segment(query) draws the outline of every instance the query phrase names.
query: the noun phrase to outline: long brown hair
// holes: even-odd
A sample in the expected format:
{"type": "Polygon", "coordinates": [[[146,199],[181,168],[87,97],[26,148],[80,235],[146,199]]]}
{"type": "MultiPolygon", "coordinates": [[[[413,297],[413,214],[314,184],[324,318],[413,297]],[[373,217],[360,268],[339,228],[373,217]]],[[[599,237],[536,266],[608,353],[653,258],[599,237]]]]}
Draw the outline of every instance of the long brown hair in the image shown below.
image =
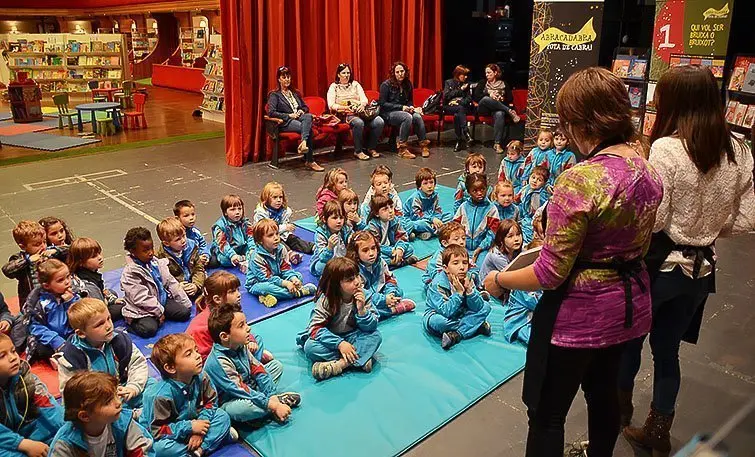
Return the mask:
{"type": "Polygon", "coordinates": [[[701,173],[706,173],[717,166],[725,154],[729,162],[735,163],[735,158],[731,134],[725,120],[723,106],[716,81],[709,69],[696,66],[673,67],[661,77],[657,85],[655,94],[656,118],[650,137],[651,144],[659,138],[675,135],[681,139],[683,146],[694,164],[701,173]]]}
{"type": "MultiPolygon", "coordinates": [[[[379,250],[380,244],[374,234],[368,231],[358,231],[352,235],[347,246],[345,257],[350,259],[359,265],[360,261],[358,252],[359,250],[359,244],[371,241],[373,241],[379,250]]],[[[379,254],[376,263],[377,263],[381,260],[379,254]]]]}
{"type": "Polygon", "coordinates": [[[326,302],[325,307],[332,315],[339,309],[343,302],[343,298],[340,283],[344,280],[348,280],[359,275],[359,266],[352,260],[345,257],[337,257],[328,261],[318,284],[317,298],[324,295],[326,302]]]}
{"type": "Polygon", "coordinates": [[[95,239],[85,237],[81,237],[75,239],[70,246],[67,258],[67,264],[71,273],[75,274],[78,269],[88,260],[103,252],[101,246],[95,239]]]}
{"type": "Polygon", "coordinates": [[[389,76],[389,80],[391,85],[395,87],[401,86],[404,91],[408,91],[411,85],[410,80],[410,73],[409,69],[406,64],[400,61],[398,61],[392,64],[389,76]],[[395,70],[397,66],[402,66],[405,71],[405,77],[400,84],[395,75],[395,70]]]}

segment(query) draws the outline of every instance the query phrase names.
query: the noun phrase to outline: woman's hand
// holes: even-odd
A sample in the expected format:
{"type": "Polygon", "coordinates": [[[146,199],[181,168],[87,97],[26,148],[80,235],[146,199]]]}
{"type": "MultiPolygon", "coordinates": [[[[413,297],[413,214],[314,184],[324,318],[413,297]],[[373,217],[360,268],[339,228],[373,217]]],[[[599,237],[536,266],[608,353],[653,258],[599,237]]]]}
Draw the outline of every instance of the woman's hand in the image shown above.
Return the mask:
{"type": "Polygon", "coordinates": [[[516,112],[512,110],[510,113],[511,113],[511,116],[514,123],[516,123],[520,122],[521,119],[516,112]]]}
{"type": "Polygon", "coordinates": [[[402,111],[408,112],[411,113],[413,112],[413,107],[409,106],[402,106],[402,111]]]}

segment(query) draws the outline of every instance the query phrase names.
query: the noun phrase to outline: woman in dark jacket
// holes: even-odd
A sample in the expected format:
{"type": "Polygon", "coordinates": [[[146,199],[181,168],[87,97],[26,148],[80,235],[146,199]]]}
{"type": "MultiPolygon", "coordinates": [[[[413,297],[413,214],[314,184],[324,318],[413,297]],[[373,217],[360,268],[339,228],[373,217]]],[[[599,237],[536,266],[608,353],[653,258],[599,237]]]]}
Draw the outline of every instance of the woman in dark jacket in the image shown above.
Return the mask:
{"type": "Polygon", "coordinates": [[[281,132],[295,132],[300,134],[302,139],[297,149],[299,153],[304,155],[306,166],[315,171],[321,172],[325,169],[315,162],[313,158],[312,131],[313,116],[309,112],[308,107],[291,83],[291,73],[289,68],[285,66],[280,66],[276,73],[278,89],[269,93],[267,107],[269,116],[283,120],[279,127],[281,132]]]}
{"type": "Polygon", "coordinates": [[[426,139],[426,131],[422,115],[422,108],[413,106],[413,87],[411,83],[407,66],[401,62],[397,62],[392,65],[389,78],[380,85],[379,92],[380,115],[388,125],[399,126],[398,144],[398,155],[402,158],[412,159],[417,157],[408,150],[408,138],[413,125],[418,138],[422,157],[429,157],[430,153],[429,148],[430,141],[426,139]]]}
{"type": "Polygon", "coordinates": [[[466,117],[471,108],[472,101],[470,87],[468,81],[469,68],[458,64],[453,71],[453,78],[445,81],[443,91],[443,108],[444,114],[454,114],[454,129],[457,141],[454,149],[455,153],[471,146],[472,140],[468,130],[466,117]]]}
{"type": "Polygon", "coordinates": [[[508,106],[512,100],[512,96],[505,83],[502,78],[502,73],[497,64],[488,64],[485,68],[485,79],[481,80],[476,86],[473,92],[473,98],[478,104],[478,112],[482,115],[492,115],[494,119],[494,148],[497,153],[501,154],[505,151],[504,146],[504,141],[506,126],[506,115],[510,116],[514,123],[518,123],[520,119],[516,112],[508,106]]]}

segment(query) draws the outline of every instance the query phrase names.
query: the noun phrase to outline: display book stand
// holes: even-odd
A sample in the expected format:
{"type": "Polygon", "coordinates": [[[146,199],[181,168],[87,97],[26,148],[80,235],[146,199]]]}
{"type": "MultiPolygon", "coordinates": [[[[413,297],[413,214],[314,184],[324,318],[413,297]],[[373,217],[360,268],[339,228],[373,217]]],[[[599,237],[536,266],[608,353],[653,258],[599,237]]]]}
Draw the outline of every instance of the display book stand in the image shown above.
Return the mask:
{"type": "Polygon", "coordinates": [[[725,115],[727,121],[732,131],[742,134],[749,138],[751,134],[751,130],[755,121],[755,55],[738,55],[735,60],[727,87],[727,103],[725,115]]]}
{"type": "Polygon", "coordinates": [[[203,100],[200,106],[203,119],[224,123],[225,119],[224,106],[224,86],[223,73],[222,50],[220,39],[220,35],[211,35],[209,48],[206,57],[207,63],[204,73],[206,80],[202,90],[203,96],[203,100]]]}
{"type": "Polygon", "coordinates": [[[614,52],[614,58],[611,71],[622,80],[628,93],[632,111],[632,121],[638,131],[643,125],[645,119],[647,106],[646,99],[648,92],[648,76],[650,51],[646,48],[634,48],[618,47],[614,52]]]}
{"type": "Polygon", "coordinates": [[[181,27],[180,30],[180,44],[182,65],[189,67],[193,66],[194,60],[204,55],[207,47],[207,39],[206,35],[207,31],[205,28],[181,27]]]}
{"type": "Polygon", "coordinates": [[[12,116],[15,123],[21,123],[38,122],[43,120],[43,114],[41,108],[41,104],[42,96],[39,85],[32,80],[27,78],[24,72],[20,72],[18,79],[11,82],[8,86],[8,94],[12,116]]]}
{"type": "Polygon", "coordinates": [[[0,41],[4,42],[8,51],[9,67],[11,71],[11,80],[17,79],[17,72],[25,72],[38,83],[42,92],[89,92],[88,81],[98,81],[101,86],[116,85],[127,77],[127,67],[124,68],[126,45],[122,34],[89,34],[51,33],[49,34],[10,34],[0,35],[0,41]]]}

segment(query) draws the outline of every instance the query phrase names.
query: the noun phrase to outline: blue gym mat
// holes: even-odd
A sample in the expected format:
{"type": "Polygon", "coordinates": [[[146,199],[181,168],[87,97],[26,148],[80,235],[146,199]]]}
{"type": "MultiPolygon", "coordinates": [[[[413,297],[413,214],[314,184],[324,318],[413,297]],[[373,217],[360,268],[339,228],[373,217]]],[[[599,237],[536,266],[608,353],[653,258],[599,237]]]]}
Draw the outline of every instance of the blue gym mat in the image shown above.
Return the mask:
{"type": "Polygon", "coordinates": [[[267,346],[285,367],[278,391],[296,391],[302,394],[302,403],[284,426],[271,421],[258,430],[240,432],[246,442],[264,457],[284,457],[377,455],[384,456],[399,455],[454,418],[521,370],[525,360],[525,347],[507,343],[503,334],[503,307],[495,303],[489,319],[493,330],[492,337],[480,336],[464,341],[448,351],[443,351],[438,339],[425,335],[421,323],[424,306],[421,282],[421,269],[406,267],[394,271],[407,296],[417,301],[418,310],[380,323],[383,340],[372,373],[351,371],[341,376],[317,383],[311,375],[311,364],[294,342],[296,334],[307,326],[310,307],[301,307],[255,326],[255,331],[264,336],[267,346]]]}
{"type": "MultiPolygon", "coordinates": [[[[426,241],[416,239],[410,243],[415,250],[415,254],[419,259],[423,259],[429,257],[440,248],[437,238],[433,238],[426,241]]],[[[439,185],[435,188],[439,195],[441,207],[445,212],[453,212],[454,197],[455,189],[447,186],[439,185]]],[[[315,216],[310,217],[294,221],[295,225],[300,228],[313,233],[316,229],[315,216]]],[[[399,193],[402,202],[411,197],[416,189],[409,189],[399,193]]]]}

